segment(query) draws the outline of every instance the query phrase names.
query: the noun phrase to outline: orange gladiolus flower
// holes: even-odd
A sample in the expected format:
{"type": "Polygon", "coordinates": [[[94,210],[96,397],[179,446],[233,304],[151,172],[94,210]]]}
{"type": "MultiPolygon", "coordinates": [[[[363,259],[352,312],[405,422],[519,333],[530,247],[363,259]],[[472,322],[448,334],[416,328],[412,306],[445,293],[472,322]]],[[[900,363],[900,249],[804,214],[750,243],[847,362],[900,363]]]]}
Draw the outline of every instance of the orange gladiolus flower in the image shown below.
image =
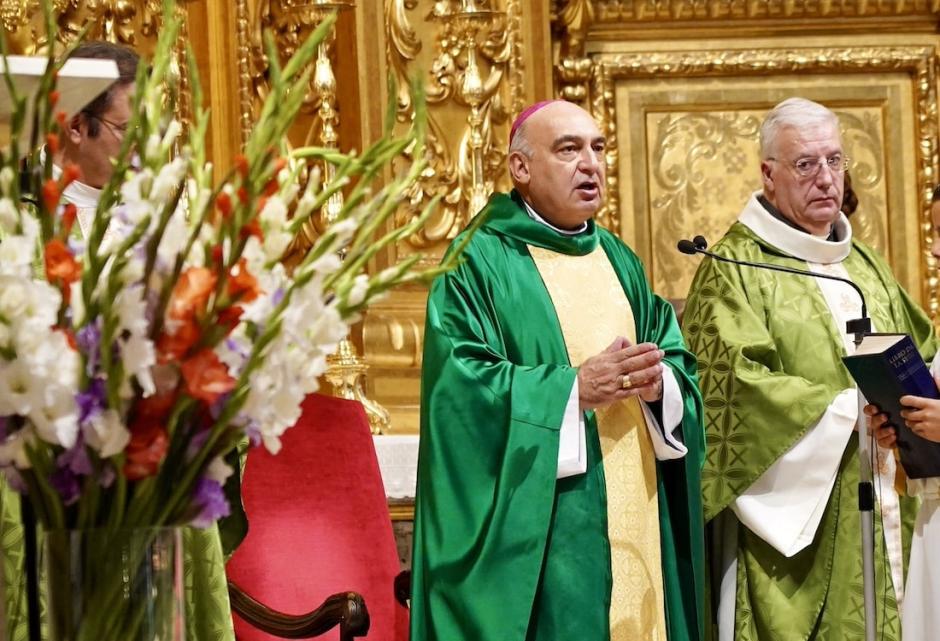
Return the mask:
{"type": "Polygon", "coordinates": [[[156,341],[158,360],[161,364],[179,360],[198,342],[200,337],[199,328],[194,318],[188,318],[183,320],[174,321],[180,324],[174,333],[170,334],[165,331],[161,332],[156,341]]]}
{"type": "Polygon", "coordinates": [[[243,302],[250,302],[259,296],[260,290],[257,279],[248,271],[246,258],[241,258],[231,270],[229,274],[228,287],[228,293],[231,298],[243,302]]]}
{"type": "Polygon", "coordinates": [[[227,192],[223,191],[219,193],[216,199],[216,206],[224,219],[226,219],[232,214],[232,203],[230,195],[227,192]]]}
{"type": "Polygon", "coordinates": [[[181,371],[187,393],[193,397],[201,400],[210,405],[214,403],[224,394],[234,389],[236,381],[229,373],[226,365],[221,362],[215,352],[209,349],[203,349],[182,363],[181,371]]]}
{"type": "Polygon", "coordinates": [[[132,424],[129,428],[131,433],[131,437],[125,451],[126,457],[123,473],[128,480],[136,481],[156,474],[168,448],[168,437],[165,429],[160,422],[149,420],[143,420],[132,424]]]}
{"type": "Polygon", "coordinates": [[[47,211],[54,212],[60,200],[60,191],[58,183],[54,179],[50,178],[42,185],[42,198],[47,211]]]}
{"type": "Polygon", "coordinates": [[[66,236],[70,233],[75,221],[77,217],[77,206],[73,203],[66,203],[63,209],[62,216],[62,226],[66,236]]]}
{"type": "Polygon", "coordinates": [[[70,285],[81,278],[81,265],[74,257],[66,245],[61,239],[56,238],[46,243],[44,255],[45,270],[47,281],[58,286],[62,289],[64,298],[68,302],[70,291],[70,285]]]}
{"type": "Polygon", "coordinates": [[[238,172],[243,178],[247,178],[250,169],[249,162],[246,156],[242,154],[238,154],[234,156],[234,164],[238,172]]]}
{"type": "Polygon", "coordinates": [[[259,222],[257,218],[254,218],[245,223],[245,224],[239,231],[241,238],[246,239],[251,236],[256,236],[258,240],[263,242],[264,236],[259,222]]]}
{"type": "Polygon", "coordinates": [[[210,269],[203,267],[189,267],[182,273],[171,294],[168,310],[169,317],[178,320],[184,320],[198,316],[205,308],[208,300],[217,282],[217,277],[210,269]]]}
{"type": "Polygon", "coordinates": [[[67,163],[63,169],[61,189],[63,189],[73,182],[81,178],[81,169],[76,163],[67,163]]]}
{"type": "Polygon", "coordinates": [[[233,306],[225,309],[220,312],[218,318],[218,325],[224,328],[227,335],[236,327],[244,310],[239,306],[233,306]]]}
{"type": "Polygon", "coordinates": [[[46,144],[47,148],[52,154],[56,154],[59,149],[59,138],[57,134],[53,133],[48,133],[46,136],[46,144]]]}
{"type": "Polygon", "coordinates": [[[67,124],[68,116],[65,111],[60,111],[55,114],[55,119],[60,129],[65,129],[67,124]]]}
{"type": "Polygon", "coordinates": [[[51,107],[55,107],[58,102],[60,98],[60,92],[57,90],[51,90],[48,95],[48,99],[51,107]]]}
{"type": "Polygon", "coordinates": [[[248,204],[249,200],[249,196],[248,192],[245,187],[239,187],[237,191],[237,195],[239,199],[242,204],[248,204]]]}

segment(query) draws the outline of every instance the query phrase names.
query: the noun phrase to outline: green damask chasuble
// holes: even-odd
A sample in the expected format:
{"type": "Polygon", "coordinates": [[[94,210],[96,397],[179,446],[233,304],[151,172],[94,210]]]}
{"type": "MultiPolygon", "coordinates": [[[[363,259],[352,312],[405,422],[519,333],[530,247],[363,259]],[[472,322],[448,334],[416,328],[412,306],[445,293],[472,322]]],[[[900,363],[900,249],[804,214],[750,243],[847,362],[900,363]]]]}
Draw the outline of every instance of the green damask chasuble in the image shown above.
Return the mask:
{"type": "Polygon", "coordinates": [[[587,473],[556,480],[560,425],[577,370],[571,365],[555,308],[527,247],[533,246],[564,254],[584,256],[600,248],[611,263],[635,317],[636,340],[657,342],[681,387],[685,407],[680,431],[688,453],[683,459],[655,462],[666,622],[669,641],[701,640],[704,579],[699,469],[704,455],[694,357],[685,349],[670,305],[650,292],[639,259],[614,236],[590,222],[586,232],[567,237],[528,217],[516,195],[496,194],[481,215],[489,217],[470,242],[459,268],[436,279],[429,296],[422,377],[421,434],[416,509],[411,630],[412,641],[538,640],[609,639],[612,576],[605,479],[595,413],[585,412],[587,473]]]}
{"type": "MultiPolygon", "coordinates": [[[[858,444],[855,433],[847,439],[829,497],[814,537],[808,545],[788,558],[735,519],[732,508],[738,498],[815,425],[839,393],[855,386],[842,363],[844,328],[837,326],[815,279],[732,265],[705,258],[690,289],[683,325],[690,348],[698,355],[708,452],[702,476],[707,541],[713,573],[722,548],[722,523],[731,523],[738,535],[731,557],[737,560],[733,639],[744,641],[843,640],[864,638],[859,515],[857,510],[858,444]]],[[[936,349],[931,322],[896,282],[884,260],[862,243],[852,240],[842,264],[851,279],[863,289],[876,331],[910,333],[926,359],[932,357],[936,349]]],[[[712,250],[724,257],[807,269],[807,262],[792,257],[738,221],[712,250]]],[[[880,516],[876,516],[876,586],[879,639],[899,639],[899,620],[880,516]]],[[[905,564],[914,505],[902,498],[900,507],[905,564]]]]}

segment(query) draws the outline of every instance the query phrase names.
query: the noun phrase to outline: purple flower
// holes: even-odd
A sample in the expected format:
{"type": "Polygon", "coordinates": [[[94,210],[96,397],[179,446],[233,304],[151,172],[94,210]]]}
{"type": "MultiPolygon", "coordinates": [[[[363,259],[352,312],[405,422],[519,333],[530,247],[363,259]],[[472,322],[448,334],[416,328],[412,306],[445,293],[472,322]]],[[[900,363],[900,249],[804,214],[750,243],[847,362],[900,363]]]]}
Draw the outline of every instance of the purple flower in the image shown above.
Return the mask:
{"type": "Polygon", "coordinates": [[[102,326],[101,316],[98,316],[93,323],[89,323],[79,329],[76,335],[76,341],[80,352],[84,354],[87,360],[86,370],[89,376],[92,376],[98,365],[99,357],[102,326]]]}
{"type": "Polygon", "coordinates": [[[60,495],[65,505],[70,505],[78,500],[80,493],[80,487],[79,476],[66,467],[62,467],[53,472],[50,481],[52,485],[60,495]]]}
{"type": "Polygon", "coordinates": [[[185,458],[186,462],[191,462],[208,440],[210,433],[210,429],[201,429],[193,435],[187,447],[185,458]]]}
{"type": "Polygon", "coordinates": [[[283,299],[285,295],[285,289],[280,287],[274,291],[271,298],[272,304],[273,306],[277,306],[283,299]]]}
{"type": "Polygon", "coordinates": [[[83,425],[89,420],[95,416],[105,407],[106,395],[106,389],[105,382],[99,378],[92,378],[87,389],[81,392],[76,395],[76,402],[80,410],[79,424],[83,425]]]}
{"type": "Polygon", "coordinates": [[[57,457],[56,462],[58,467],[67,469],[75,475],[80,475],[87,476],[93,474],[93,468],[82,438],[81,432],[79,434],[78,439],[73,447],[63,452],[57,457]]]}
{"type": "Polygon", "coordinates": [[[194,504],[199,509],[199,513],[191,523],[192,527],[205,528],[210,526],[219,519],[230,515],[230,507],[224,495],[222,485],[216,481],[203,477],[197,482],[194,493],[194,504]]]}

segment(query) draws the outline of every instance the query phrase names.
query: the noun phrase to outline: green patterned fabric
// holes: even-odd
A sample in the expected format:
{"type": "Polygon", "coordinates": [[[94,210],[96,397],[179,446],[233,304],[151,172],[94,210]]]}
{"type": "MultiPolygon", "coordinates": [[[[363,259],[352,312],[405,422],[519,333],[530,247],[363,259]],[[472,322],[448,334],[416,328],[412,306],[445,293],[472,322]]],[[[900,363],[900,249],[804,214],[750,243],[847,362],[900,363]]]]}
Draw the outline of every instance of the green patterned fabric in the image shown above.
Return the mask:
{"type": "Polygon", "coordinates": [[[590,222],[587,232],[565,237],[528,217],[516,195],[495,194],[481,215],[489,217],[468,245],[459,268],[436,279],[429,296],[422,377],[421,428],[415,526],[411,634],[412,641],[537,641],[584,639],[603,641],[608,638],[611,577],[604,475],[593,412],[585,412],[588,473],[556,481],[559,429],[576,372],[571,366],[553,304],[526,246],[533,245],[572,255],[585,255],[601,245],[616,272],[636,318],[637,340],[657,342],[683,390],[684,414],[681,430],[688,454],[682,459],[657,463],[662,554],[669,641],[698,641],[702,635],[703,563],[700,468],[704,455],[694,357],[685,349],[671,306],[650,291],[639,259],[618,239],[590,222]]]}
{"type": "MultiPolygon", "coordinates": [[[[698,355],[708,452],[703,472],[703,493],[706,522],[725,512],[736,499],[815,424],[839,392],[854,386],[841,361],[844,351],[841,334],[814,279],[728,264],[705,258],[690,289],[683,325],[690,349],[698,355]]],[[[857,509],[857,440],[853,435],[843,454],[837,479],[813,543],[788,559],[744,527],[738,528],[735,639],[787,641],[861,639],[863,628],[859,515],[857,509]]],[[[862,288],[877,332],[909,332],[925,358],[931,358],[937,349],[930,320],[897,283],[883,259],[862,243],[855,241],[843,264],[853,281],[862,288]]],[[[806,269],[806,263],[781,252],[740,223],[735,223],[713,251],[730,258],[806,269]]],[[[877,524],[876,586],[880,640],[898,639],[898,613],[885,556],[880,520],[877,524]]],[[[902,498],[906,558],[914,503],[902,498]]],[[[718,549],[718,541],[709,541],[709,549],[718,549]]]]}
{"type": "MultiPolygon", "coordinates": [[[[201,530],[187,527],[183,529],[185,606],[187,641],[234,641],[234,633],[232,625],[222,550],[217,526],[201,530]]],[[[0,476],[0,555],[2,555],[3,607],[7,638],[3,641],[28,641],[25,595],[25,575],[23,571],[23,530],[20,520],[20,497],[0,476]]]]}

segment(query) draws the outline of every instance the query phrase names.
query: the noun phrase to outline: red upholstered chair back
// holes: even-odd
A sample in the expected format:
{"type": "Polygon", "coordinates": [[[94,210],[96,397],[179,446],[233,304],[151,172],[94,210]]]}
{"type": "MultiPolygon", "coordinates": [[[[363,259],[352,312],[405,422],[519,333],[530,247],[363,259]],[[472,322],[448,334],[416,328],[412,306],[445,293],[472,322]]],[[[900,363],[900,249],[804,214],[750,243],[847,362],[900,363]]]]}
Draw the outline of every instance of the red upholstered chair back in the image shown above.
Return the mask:
{"type": "MultiPolygon", "coordinates": [[[[399,565],[385,494],[367,419],[360,403],[316,394],[304,400],[300,421],[283,435],[281,452],[273,457],[262,446],[250,449],[241,486],[249,527],[248,535],[227,564],[228,578],[270,608],[294,615],[316,609],[328,595],[348,590],[362,593],[372,622],[366,639],[378,641],[402,641],[407,638],[407,611],[395,601],[393,585],[399,565]]],[[[256,630],[234,615],[236,635],[240,641],[268,641],[277,638],[256,630]]],[[[339,638],[336,628],[319,638],[333,640],[339,638]]]]}

